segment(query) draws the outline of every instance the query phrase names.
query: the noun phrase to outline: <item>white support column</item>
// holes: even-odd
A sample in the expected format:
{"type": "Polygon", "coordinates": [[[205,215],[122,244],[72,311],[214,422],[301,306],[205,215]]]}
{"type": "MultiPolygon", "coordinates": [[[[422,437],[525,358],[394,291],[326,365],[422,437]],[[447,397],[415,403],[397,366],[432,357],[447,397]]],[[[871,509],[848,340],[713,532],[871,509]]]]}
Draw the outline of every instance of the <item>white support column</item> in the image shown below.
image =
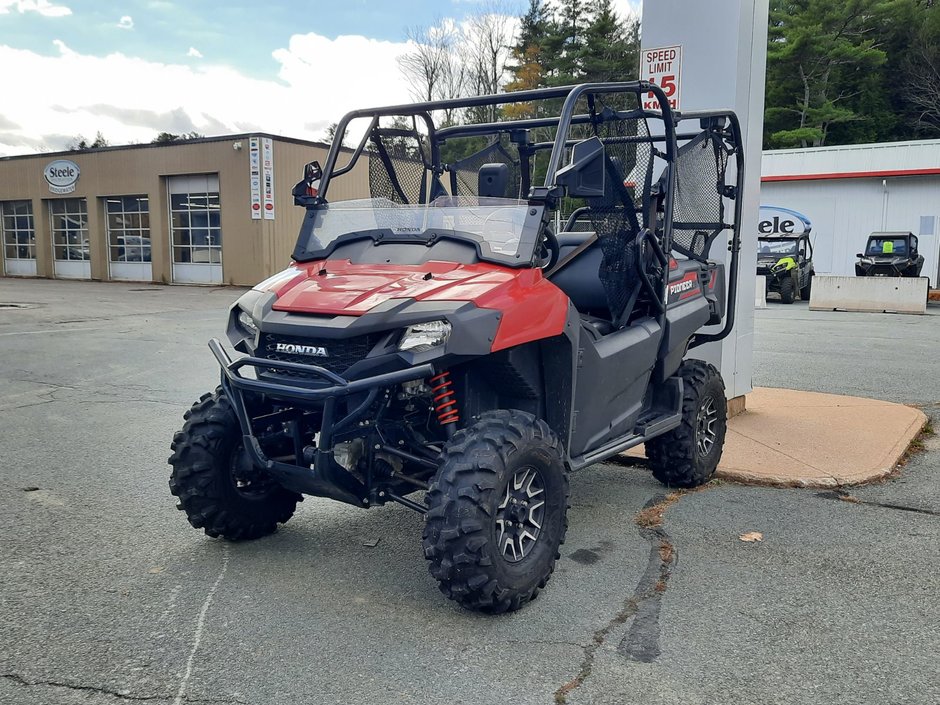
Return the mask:
{"type": "MultiPolygon", "coordinates": [[[[641,28],[643,50],[682,45],[679,111],[731,108],[738,114],[743,132],[746,158],[740,262],[735,327],[726,340],[696,348],[691,356],[707,360],[720,367],[730,399],[751,392],[754,317],[756,245],[760,184],[768,9],[769,0],[717,0],[713,2],[689,2],[685,0],[658,0],[644,2],[641,28]]],[[[717,242],[711,256],[725,259],[727,265],[729,254],[717,242]]]]}

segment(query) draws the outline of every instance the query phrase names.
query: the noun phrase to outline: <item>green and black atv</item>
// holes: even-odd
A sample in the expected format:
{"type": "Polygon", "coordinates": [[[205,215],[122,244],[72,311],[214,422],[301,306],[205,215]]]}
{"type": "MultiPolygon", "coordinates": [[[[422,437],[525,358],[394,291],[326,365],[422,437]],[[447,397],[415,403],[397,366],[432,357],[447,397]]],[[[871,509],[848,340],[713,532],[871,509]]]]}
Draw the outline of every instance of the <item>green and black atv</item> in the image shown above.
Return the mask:
{"type": "Polygon", "coordinates": [[[792,304],[798,293],[800,300],[809,301],[812,279],[815,273],[812,258],[813,250],[808,231],[800,234],[759,237],[758,244],[757,274],[765,277],[767,294],[778,293],[783,304],[792,304]]]}
{"type": "Polygon", "coordinates": [[[920,277],[925,259],[918,251],[918,238],[909,232],[872,232],[869,238],[864,252],[856,254],[859,260],[855,265],[856,276],[909,277],[920,277]]]}

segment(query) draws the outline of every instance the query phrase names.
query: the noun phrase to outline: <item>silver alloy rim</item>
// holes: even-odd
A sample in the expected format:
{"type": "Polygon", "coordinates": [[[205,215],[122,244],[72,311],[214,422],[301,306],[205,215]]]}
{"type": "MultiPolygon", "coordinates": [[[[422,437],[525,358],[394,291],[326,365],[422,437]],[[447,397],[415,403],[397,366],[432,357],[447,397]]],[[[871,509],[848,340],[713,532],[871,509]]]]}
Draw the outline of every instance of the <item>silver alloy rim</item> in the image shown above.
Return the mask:
{"type": "Polygon", "coordinates": [[[718,414],[715,402],[714,397],[708,396],[700,406],[697,415],[697,421],[696,436],[699,453],[703,456],[707,456],[715,445],[717,438],[717,432],[716,428],[718,420],[718,414]]]}
{"type": "Polygon", "coordinates": [[[519,562],[530,554],[541,533],[545,506],[544,496],[545,490],[541,475],[535,468],[528,466],[517,471],[507,485],[504,499],[497,509],[495,522],[498,532],[497,544],[504,559],[512,563],[519,562]]]}

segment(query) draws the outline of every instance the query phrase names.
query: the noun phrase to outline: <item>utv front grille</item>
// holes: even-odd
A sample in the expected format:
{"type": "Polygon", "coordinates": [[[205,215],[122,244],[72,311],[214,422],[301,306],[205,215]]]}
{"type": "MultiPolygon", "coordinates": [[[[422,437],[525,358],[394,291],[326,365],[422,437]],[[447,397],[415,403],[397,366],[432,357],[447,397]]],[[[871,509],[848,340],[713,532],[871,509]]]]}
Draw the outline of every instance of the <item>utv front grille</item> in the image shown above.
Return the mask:
{"type": "MultiPolygon", "coordinates": [[[[262,333],[256,356],[271,360],[317,366],[337,374],[342,374],[355,363],[367,357],[381,338],[382,334],[369,334],[346,339],[324,339],[304,338],[262,333]]],[[[316,377],[306,372],[279,370],[268,368],[266,372],[283,376],[304,379],[311,379],[316,377]]]]}

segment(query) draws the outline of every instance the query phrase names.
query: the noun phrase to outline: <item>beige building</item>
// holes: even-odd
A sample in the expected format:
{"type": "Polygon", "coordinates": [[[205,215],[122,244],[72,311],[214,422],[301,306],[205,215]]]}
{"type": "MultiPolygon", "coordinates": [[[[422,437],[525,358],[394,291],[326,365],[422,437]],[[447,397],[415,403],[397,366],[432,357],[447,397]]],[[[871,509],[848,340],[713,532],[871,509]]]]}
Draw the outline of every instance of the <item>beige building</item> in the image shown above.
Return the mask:
{"type": "MultiPolygon", "coordinates": [[[[150,144],[0,158],[0,262],[3,276],[183,283],[251,285],[286,267],[305,211],[292,203],[291,188],[301,178],[304,164],[315,159],[325,164],[328,145],[258,133],[200,139],[156,145],[150,144]]],[[[368,159],[361,159],[352,172],[331,185],[331,201],[369,197],[368,159]]]]}

